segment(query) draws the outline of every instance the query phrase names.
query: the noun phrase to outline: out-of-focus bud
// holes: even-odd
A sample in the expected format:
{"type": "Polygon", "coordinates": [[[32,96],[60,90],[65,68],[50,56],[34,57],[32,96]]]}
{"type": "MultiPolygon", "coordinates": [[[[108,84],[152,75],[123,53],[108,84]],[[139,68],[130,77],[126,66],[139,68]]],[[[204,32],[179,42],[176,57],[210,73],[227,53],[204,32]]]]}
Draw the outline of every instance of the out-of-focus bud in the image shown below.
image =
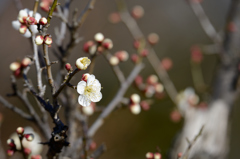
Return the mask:
{"type": "Polygon", "coordinates": [[[160,83],[158,83],[154,85],[155,91],[158,93],[162,93],[164,90],[164,86],[160,83]]]}
{"type": "Polygon", "coordinates": [[[21,77],[22,73],[21,68],[20,68],[15,71],[14,72],[14,76],[18,78],[19,77],[21,77]]]}
{"type": "Polygon", "coordinates": [[[176,123],[180,121],[181,119],[181,115],[178,110],[173,110],[170,114],[170,119],[174,122],[176,123]]]}
{"type": "Polygon", "coordinates": [[[26,20],[28,25],[36,25],[38,23],[36,19],[33,17],[28,17],[26,20]]]}
{"type": "Polygon", "coordinates": [[[17,134],[22,135],[24,132],[24,128],[22,127],[18,127],[16,130],[17,134]]]}
{"type": "Polygon", "coordinates": [[[137,115],[141,112],[141,108],[139,104],[132,104],[134,105],[130,105],[130,110],[133,114],[137,115]]]}
{"type": "Polygon", "coordinates": [[[94,40],[100,43],[103,42],[104,38],[104,35],[101,33],[97,33],[96,35],[95,33],[94,40]]]}
{"type": "Polygon", "coordinates": [[[139,49],[140,45],[140,41],[139,40],[135,40],[133,46],[134,44],[134,48],[139,49]]]}
{"type": "Polygon", "coordinates": [[[7,154],[8,156],[12,156],[14,154],[14,150],[9,150],[11,149],[7,150],[7,154]]]}
{"type": "Polygon", "coordinates": [[[139,6],[135,6],[132,10],[132,14],[133,18],[137,19],[141,18],[144,14],[144,10],[143,7],[139,6]]]}
{"type": "Polygon", "coordinates": [[[108,18],[108,19],[110,22],[115,24],[121,21],[121,17],[120,17],[119,13],[114,12],[116,13],[111,13],[108,18]]]}
{"type": "Polygon", "coordinates": [[[89,65],[90,65],[91,61],[88,57],[84,57],[77,59],[75,64],[78,69],[82,70],[86,70],[89,65]]]}
{"type": "Polygon", "coordinates": [[[38,35],[37,37],[36,35],[35,42],[37,45],[42,45],[44,40],[43,36],[42,35],[38,35]]]}
{"type": "Polygon", "coordinates": [[[49,11],[50,3],[47,1],[43,1],[40,3],[40,7],[43,11],[48,12],[49,11]]]}
{"type": "Polygon", "coordinates": [[[172,68],[173,64],[171,59],[169,58],[166,58],[162,59],[161,63],[162,67],[166,70],[170,70],[172,68]]]}
{"type": "Polygon", "coordinates": [[[138,55],[137,54],[133,54],[132,56],[131,54],[131,59],[134,64],[135,62],[135,64],[139,62],[140,59],[138,55]]]}
{"type": "Polygon", "coordinates": [[[136,76],[135,80],[135,84],[138,85],[142,84],[143,82],[143,78],[139,75],[137,76],[136,76]]]}
{"type": "Polygon", "coordinates": [[[132,94],[130,98],[131,103],[137,104],[140,103],[141,98],[140,97],[138,94],[132,94]]]}
{"type": "Polygon", "coordinates": [[[91,102],[91,104],[89,106],[85,107],[80,107],[82,108],[82,112],[86,115],[89,116],[93,114],[95,110],[95,103],[91,102]]]}
{"type": "Polygon", "coordinates": [[[82,79],[80,79],[86,82],[87,82],[87,80],[90,74],[86,73],[82,75],[82,79]]]}
{"type": "Polygon", "coordinates": [[[25,34],[27,30],[27,26],[25,25],[21,25],[19,29],[19,31],[21,34],[25,34]]]}
{"type": "Polygon", "coordinates": [[[148,35],[148,42],[152,45],[154,45],[158,43],[159,39],[159,38],[158,34],[154,33],[152,33],[148,35]]]}
{"type": "Polygon", "coordinates": [[[142,50],[140,54],[142,57],[146,57],[149,53],[150,52],[146,49],[142,50]]]}
{"type": "Polygon", "coordinates": [[[7,142],[8,146],[9,146],[14,149],[16,146],[13,139],[8,139],[7,142]]]}
{"type": "Polygon", "coordinates": [[[31,63],[31,59],[27,57],[23,59],[21,63],[22,67],[26,67],[31,63]]]}
{"type": "Polygon", "coordinates": [[[125,51],[119,51],[115,53],[115,55],[119,60],[123,62],[128,60],[129,56],[129,54],[125,51]]]}
{"type": "Polygon", "coordinates": [[[105,38],[102,44],[102,45],[104,48],[109,50],[113,48],[113,43],[111,39],[106,38],[106,40],[105,38]]]}
{"type": "Polygon", "coordinates": [[[27,148],[24,148],[24,154],[28,156],[29,155],[31,154],[31,149],[27,148]]]}
{"type": "Polygon", "coordinates": [[[28,16],[28,14],[26,10],[24,9],[22,10],[20,10],[18,15],[18,19],[20,23],[24,24],[25,23],[28,16]]]}
{"type": "Polygon", "coordinates": [[[197,46],[193,46],[191,49],[191,60],[196,63],[201,63],[203,59],[202,53],[199,47],[197,46]]]}
{"type": "Polygon", "coordinates": [[[14,72],[15,71],[21,68],[21,64],[18,62],[14,62],[10,64],[10,70],[14,72]]]}
{"type": "Polygon", "coordinates": [[[31,159],[42,159],[42,156],[40,155],[35,155],[31,156],[31,159]]]}
{"type": "Polygon", "coordinates": [[[147,79],[147,83],[151,85],[153,85],[157,84],[158,80],[158,77],[157,76],[153,74],[154,75],[150,75],[147,79]]]}
{"type": "Polygon", "coordinates": [[[147,98],[151,98],[155,93],[155,89],[154,86],[150,85],[148,85],[145,89],[144,91],[145,95],[147,98]]]}
{"type": "Polygon", "coordinates": [[[32,134],[24,134],[24,138],[25,137],[27,141],[32,141],[34,139],[34,135],[32,134]]]}
{"type": "Polygon", "coordinates": [[[92,151],[96,149],[97,145],[95,141],[92,141],[90,145],[89,149],[92,151]]]}
{"type": "Polygon", "coordinates": [[[89,53],[89,48],[94,45],[94,42],[92,41],[89,41],[85,42],[83,46],[83,50],[87,53],[89,53]]]}
{"type": "Polygon", "coordinates": [[[51,45],[52,43],[52,38],[51,37],[47,35],[47,36],[44,37],[44,43],[47,45],[51,45]]]}
{"type": "Polygon", "coordinates": [[[227,26],[228,31],[231,32],[236,32],[237,31],[237,27],[235,23],[233,22],[229,22],[227,26]]]}
{"type": "Polygon", "coordinates": [[[154,159],[161,159],[161,154],[157,152],[155,153],[154,154],[154,159]]]}
{"type": "Polygon", "coordinates": [[[150,109],[150,104],[146,101],[142,101],[141,100],[140,105],[142,108],[142,109],[146,111],[150,109]]]}
{"type": "Polygon", "coordinates": [[[46,25],[47,23],[47,19],[44,17],[43,17],[39,20],[39,24],[42,25],[46,25]]]}
{"type": "Polygon", "coordinates": [[[115,66],[119,64],[119,60],[116,56],[112,56],[111,58],[110,56],[109,63],[113,66],[115,66]]]}
{"type": "Polygon", "coordinates": [[[182,153],[180,151],[177,156],[178,159],[180,159],[182,157],[182,153]]]}
{"type": "Polygon", "coordinates": [[[67,71],[71,71],[72,69],[72,67],[70,63],[66,63],[65,66],[65,68],[67,71]]]}
{"type": "Polygon", "coordinates": [[[146,152],[146,159],[153,159],[154,155],[152,152],[148,152],[147,154],[146,152]]]}

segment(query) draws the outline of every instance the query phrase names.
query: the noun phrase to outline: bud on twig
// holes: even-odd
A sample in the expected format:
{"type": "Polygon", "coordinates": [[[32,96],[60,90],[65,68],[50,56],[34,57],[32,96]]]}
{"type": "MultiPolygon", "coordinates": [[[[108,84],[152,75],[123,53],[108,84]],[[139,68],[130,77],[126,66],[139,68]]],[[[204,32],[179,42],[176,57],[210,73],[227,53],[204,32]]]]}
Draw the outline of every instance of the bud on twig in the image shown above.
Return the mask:
{"type": "Polygon", "coordinates": [[[149,53],[150,52],[146,49],[142,50],[140,54],[142,57],[146,57],[149,53]]]}
{"type": "Polygon", "coordinates": [[[157,83],[158,81],[158,77],[155,75],[150,75],[147,79],[147,83],[151,85],[153,85],[157,83]]]}
{"type": "Polygon", "coordinates": [[[130,105],[130,109],[133,114],[137,115],[141,112],[141,108],[139,104],[132,104],[134,105],[130,105]]]}
{"type": "Polygon", "coordinates": [[[158,34],[154,33],[152,33],[148,35],[148,42],[152,45],[154,45],[158,43],[159,39],[159,38],[158,34]]]}
{"type": "Polygon", "coordinates": [[[19,29],[19,31],[21,34],[25,34],[27,30],[27,26],[25,25],[21,25],[19,29]]]}
{"type": "Polygon", "coordinates": [[[135,64],[139,62],[139,56],[137,54],[133,54],[131,57],[132,62],[136,63],[135,64]]]}
{"type": "Polygon", "coordinates": [[[94,45],[94,42],[92,41],[89,41],[85,42],[83,46],[83,50],[87,53],[89,53],[89,48],[94,45]]]}
{"type": "Polygon", "coordinates": [[[39,20],[39,24],[42,25],[46,25],[47,23],[47,19],[44,17],[43,17],[39,20]]]}
{"type": "Polygon", "coordinates": [[[37,37],[36,35],[35,42],[37,45],[42,45],[44,40],[43,36],[42,35],[38,35],[37,37]]]}
{"type": "Polygon", "coordinates": [[[154,159],[161,159],[161,154],[157,152],[155,153],[154,154],[154,159]]]}
{"type": "Polygon", "coordinates": [[[130,98],[131,103],[137,104],[140,103],[141,98],[140,97],[138,94],[132,94],[130,98]]]}
{"type": "Polygon", "coordinates": [[[24,128],[22,127],[18,127],[16,130],[17,134],[22,135],[23,135],[24,131],[24,128]]]}
{"type": "Polygon", "coordinates": [[[23,67],[27,67],[31,62],[31,59],[27,57],[23,59],[21,63],[22,68],[23,67]]]}
{"type": "Polygon", "coordinates": [[[52,38],[48,35],[47,34],[44,38],[44,43],[47,45],[51,45],[52,43],[52,38]]]}
{"type": "Polygon", "coordinates": [[[19,62],[14,62],[10,64],[10,70],[14,72],[15,71],[19,69],[20,69],[21,65],[19,62]]]}
{"type": "Polygon", "coordinates": [[[89,58],[88,60],[88,57],[85,57],[77,59],[75,64],[78,69],[82,70],[86,70],[88,66],[89,66],[91,62],[89,58]]]}
{"type": "Polygon", "coordinates": [[[68,64],[65,64],[65,68],[67,71],[71,71],[72,69],[72,67],[70,63],[66,63],[68,64]]]}
{"type": "Polygon", "coordinates": [[[152,152],[148,152],[147,154],[146,152],[146,159],[153,159],[154,155],[152,152]]]}
{"type": "Polygon", "coordinates": [[[7,154],[8,156],[12,156],[14,154],[14,150],[7,150],[7,154]]]}
{"type": "Polygon", "coordinates": [[[30,25],[36,25],[37,24],[37,20],[33,17],[28,17],[26,20],[27,24],[30,25]]]}
{"type": "Polygon", "coordinates": [[[100,43],[104,40],[104,35],[101,33],[97,33],[96,35],[95,33],[94,40],[100,43]]]}
{"type": "Polygon", "coordinates": [[[113,56],[109,59],[109,63],[113,66],[115,66],[119,64],[119,59],[115,56],[113,56]]]}
{"type": "Polygon", "coordinates": [[[16,146],[13,139],[8,139],[7,142],[8,146],[9,146],[14,149],[16,146]]]}
{"type": "Polygon", "coordinates": [[[106,40],[105,38],[102,44],[102,45],[104,48],[109,50],[113,48],[113,43],[111,39],[106,38],[106,40]]]}
{"type": "Polygon", "coordinates": [[[115,53],[115,55],[119,60],[123,62],[128,60],[129,56],[129,54],[125,51],[119,51],[115,53]]]}
{"type": "Polygon", "coordinates": [[[132,10],[132,14],[133,18],[137,19],[141,18],[144,14],[144,10],[143,7],[139,6],[135,6],[132,10]]]}
{"type": "Polygon", "coordinates": [[[90,74],[86,73],[82,75],[82,79],[80,79],[86,82],[87,82],[87,80],[90,74]]]}
{"type": "Polygon", "coordinates": [[[27,141],[32,141],[34,139],[34,135],[32,134],[24,134],[24,138],[25,137],[27,141]]]}

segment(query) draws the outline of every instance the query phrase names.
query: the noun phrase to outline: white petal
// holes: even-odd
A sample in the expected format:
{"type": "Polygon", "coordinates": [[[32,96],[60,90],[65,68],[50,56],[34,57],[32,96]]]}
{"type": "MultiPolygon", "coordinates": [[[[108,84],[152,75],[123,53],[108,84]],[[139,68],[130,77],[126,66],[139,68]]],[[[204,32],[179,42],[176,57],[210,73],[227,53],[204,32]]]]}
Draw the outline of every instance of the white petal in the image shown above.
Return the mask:
{"type": "Polygon", "coordinates": [[[36,13],[35,18],[37,21],[38,23],[41,18],[41,15],[38,13],[36,13]]]}
{"type": "Polygon", "coordinates": [[[31,25],[30,28],[34,34],[38,33],[37,25],[31,25]]]}
{"type": "Polygon", "coordinates": [[[22,9],[24,10],[20,10],[19,13],[18,17],[27,17],[28,15],[28,9],[22,9]]]}
{"type": "Polygon", "coordinates": [[[90,75],[87,80],[87,85],[89,85],[87,86],[92,85],[93,81],[94,83],[95,77],[94,75],[90,75]]]}
{"type": "Polygon", "coordinates": [[[77,86],[77,91],[79,94],[83,94],[86,86],[86,82],[84,81],[80,81],[77,86]]]}
{"type": "Polygon", "coordinates": [[[80,95],[78,99],[79,104],[85,107],[90,105],[91,103],[91,102],[86,96],[82,95],[80,95]]]}
{"type": "Polygon", "coordinates": [[[101,88],[101,86],[100,82],[96,79],[95,79],[92,84],[93,87],[96,92],[100,92],[101,88]]]}
{"type": "Polygon", "coordinates": [[[100,92],[96,93],[92,93],[90,96],[90,100],[93,102],[99,102],[102,98],[102,93],[100,92]]]}
{"type": "Polygon", "coordinates": [[[12,26],[15,30],[19,30],[19,29],[21,25],[21,23],[17,20],[13,21],[12,22],[12,26]]]}
{"type": "Polygon", "coordinates": [[[25,37],[28,38],[32,37],[31,36],[31,34],[29,30],[27,29],[26,33],[22,35],[25,37]]]}

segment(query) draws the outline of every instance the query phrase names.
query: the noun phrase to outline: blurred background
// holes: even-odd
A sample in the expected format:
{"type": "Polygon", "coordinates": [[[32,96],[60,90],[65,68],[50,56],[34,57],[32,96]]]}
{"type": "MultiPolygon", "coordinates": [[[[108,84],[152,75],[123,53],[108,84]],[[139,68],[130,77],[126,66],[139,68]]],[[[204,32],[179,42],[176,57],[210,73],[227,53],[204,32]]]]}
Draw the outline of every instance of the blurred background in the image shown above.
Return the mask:
{"type": "MultiPolygon", "coordinates": [[[[157,33],[160,38],[159,43],[154,48],[160,58],[168,57],[173,61],[173,67],[168,72],[179,92],[187,87],[193,87],[190,60],[190,48],[194,45],[209,45],[213,42],[206,36],[193,12],[188,4],[185,0],[132,0],[126,1],[128,9],[131,10],[135,5],[139,5],[143,7],[145,11],[144,16],[137,21],[143,32],[146,36],[150,33],[157,33]]],[[[108,159],[137,159],[144,158],[147,151],[155,152],[157,145],[161,150],[161,152],[164,156],[168,151],[176,135],[181,129],[183,121],[175,123],[170,120],[170,113],[173,109],[174,105],[167,95],[164,99],[155,100],[149,111],[143,111],[138,115],[134,115],[127,109],[122,109],[115,111],[108,117],[106,122],[96,134],[94,139],[98,144],[105,143],[108,149],[101,158],[108,159]]],[[[113,40],[114,46],[111,52],[113,53],[120,50],[125,50],[132,54],[137,52],[133,46],[134,40],[123,23],[111,24],[108,19],[110,13],[118,11],[114,0],[100,0],[96,2],[94,10],[90,13],[84,24],[79,30],[79,35],[84,38],[73,51],[68,61],[73,65],[76,58],[87,55],[82,50],[83,43],[93,39],[94,34],[101,32],[107,37],[113,40]]],[[[29,40],[21,36],[17,31],[12,28],[11,22],[17,19],[18,12],[16,8],[13,0],[0,0],[0,33],[1,37],[0,42],[0,72],[1,76],[0,81],[1,85],[0,94],[3,96],[8,93],[12,92],[10,80],[11,71],[9,69],[9,64],[17,59],[21,60],[24,56],[33,54],[29,40]]],[[[103,98],[99,104],[105,106],[113,98],[119,87],[117,80],[103,57],[98,56],[94,73],[101,83],[104,89],[102,90],[103,98]]],[[[215,28],[221,33],[223,30],[230,2],[230,0],[203,0],[202,4],[205,11],[215,28]]],[[[17,115],[6,109],[0,103],[0,112],[4,115],[4,119],[1,129],[1,139],[5,150],[7,150],[6,141],[18,126],[32,126],[37,131],[33,124],[22,119],[17,115]]],[[[229,159],[235,159],[239,157],[240,137],[240,116],[239,99],[236,103],[232,113],[232,121],[229,159]]],[[[205,81],[208,85],[212,85],[215,71],[217,64],[217,59],[216,55],[205,55],[202,64],[201,64],[205,81]]],[[[130,60],[119,65],[127,76],[134,65],[130,60]]],[[[154,73],[153,69],[146,60],[146,67],[140,74],[145,78],[154,73]]],[[[76,6],[80,11],[85,7],[87,0],[82,1],[74,1],[70,8],[73,10],[76,6]]],[[[60,24],[59,18],[53,18],[49,31],[53,36],[54,41],[54,27],[60,24]]],[[[35,1],[22,0],[24,8],[32,9],[35,1]]],[[[25,109],[21,104],[17,98],[5,98],[20,108],[25,109]]],[[[133,87],[128,90],[125,97],[129,97],[133,93],[141,93],[133,87]]],[[[33,68],[29,75],[34,83],[36,79],[33,68]]],[[[72,83],[76,85],[82,75],[77,75],[72,83]]],[[[90,124],[95,120],[98,114],[90,117],[90,124]]],[[[39,11],[45,18],[48,14],[39,10],[39,11]]],[[[52,70],[57,70],[58,66],[54,65],[52,70]]],[[[56,60],[53,54],[49,57],[56,60]]],[[[66,40],[70,39],[68,34],[66,40]]],[[[23,82],[20,78],[19,84],[23,82]]]]}

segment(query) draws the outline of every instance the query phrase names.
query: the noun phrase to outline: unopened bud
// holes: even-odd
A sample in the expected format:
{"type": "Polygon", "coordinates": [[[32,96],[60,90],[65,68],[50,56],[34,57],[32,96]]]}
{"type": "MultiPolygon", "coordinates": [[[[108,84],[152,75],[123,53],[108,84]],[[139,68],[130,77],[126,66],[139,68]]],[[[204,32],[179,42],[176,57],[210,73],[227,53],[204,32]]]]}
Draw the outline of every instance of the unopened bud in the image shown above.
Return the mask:
{"type": "Polygon", "coordinates": [[[38,35],[37,37],[36,35],[35,42],[37,45],[42,45],[44,40],[43,36],[42,35],[38,35]]]}
{"type": "Polygon", "coordinates": [[[175,110],[171,112],[170,115],[170,119],[174,122],[176,123],[180,121],[181,119],[181,113],[180,115],[179,111],[175,110]]]}
{"type": "Polygon", "coordinates": [[[155,154],[154,152],[154,159],[161,159],[161,157],[162,157],[160,153],[156,152],[155,154]]]}
{"type": "Polygon", "coordinates": [[[82,79],[80,79],[86,82],[87,82],[87,80],[90,74],[86,73],[82,75],[82,79]]]}
{"type": "Polygon", "coordinates": [[[171,59],[169,58],[164,58],[161,62],[162,67],[166,70],[170,70],[172,68],[173,64],[171,59]]]}
{"type": "Polygon", "coordinates": [[[129,56],[129,54],[125,51],[119,51],[115,53],[115,55],[119,60],[123,62],[128,60],[129,56]]]}
{"type": "Polygon", "coordinates": [[[138,104],[139,103],[141,99],[139,95],[137,94],[132,94],[130,98],[132,104],[133,103],[138,104]]]}
{"type": "Polygon", "coordinates": [[[145,91],[145,95],[147,98],[151,98],[155,93],[155,89],[154,86],[150,85],[149,85],[145,88],[144,93],[145,91]]]}
{"type": "Polygon", "coordinates": [[[25,25],[21,25],[19,29],[19,31],[21,34],[25,34],[27,30],[27,26],[25,25]]]}
{"type": "Polygon", "coordinates": [[[94,107],[91,103],[90,105],[85,107],[80,107],[82,108],[82,112],[86,115],[89,116],[93,114],[94,112],[94,107]]]}
{"type": "Polygon", "coordinates": [[[40,155],[33,155],[32,154],[31,159],[42,159],[42,156],[40,155]]]}
{"type": "Polygon", "coordinates": [[[191,49],[191,60],[196,63],[201,63],[203,59],[203,57],[201,49],[197,46],[193,46],[191,49]]]}
{"type": "Polygon", "coordinates": [[[148,102],[146,101],[141,101],[140,105],[142,108],[142,109],[146,111],[150,109],[150,106],[148,102]]]}
{"type": "Polygon", "coordinates": [[[111,13],[108,18],[108,19],[110,22],[115,24],[121,21],[121,17],[120,17],[119,13],[114,12],[116,13],[111,13]]]}
{"type": "Polygon", "coordinates": [[[146,159],[153,159],[154,155],[152,152],[148,152],[147,154],[146,152],[146,159]]]}
{"type": "Polygon", "coordinates": [[[92,141],[90,145],[89,149],[92,151],[96,149],[97,145],[95,141],[92,141]]]}
{"type": "Polygon", "coordinates": [[[104,35],[101,33],[97,33],[96,35],[95,33],[94,40],[100,43],[104,40],[104,35]]]}
{"type": "Polygon", "coordinates": [[[87,53],[89,53],[89,48],[94,45],[94,42],[92,41],[89,41],[85,42],[83,46],[83,50],[87,53]]]}
{"type": "Polygon", "coordinates": [[[44,37],[44,43],[47,45],[51,45],[52,43],[52,38],[51,37],[47,35],[47,36],[44,37]]]}
{"type": "Polygon", "coordinates": [[[14,154],[14,150],[7,150],[7,154],[8,156],[12,156],[14,154]]]}
{"type": "Polygon", "coordinates": [[[82,70],[86,70],[89,65],[90,65],[91,61],[92,60],[88,59],[88,57],[85,57],[77,59],[75,64],[78,69],[82,70]]]}
{"type": "Polygon", "coordinates": [[[111,58],[110,56],[109,63],[113,66],[115,66],[119,64],[119,60],[116,56],[112,56],[111,58]]]}
{"type": "Polygon", "coordinates": [[[132,15],[135,19],[139,19],[140,18],[144,15],[144,11],[143,7],[139,6],[135,6],[132,11],[132,15]]]}
{"type": "Polygon", "coordinates": [[[10,64],[10,70],[14,72],[15,71],[19,69],[20,69],[21,65],[19,62],[14,62],[10,64]]]}
{"type": "Polygon", "coordinates": [[[22,135],[24,132],[24,128],[22,127],[18,127],[16,130],[17,134],[22,135]]]}
{"type": "Polygon", "coordinates": [[[72,67],[70,63],[66,63],[68,64],[65,64],[65,68],[67,71],[71,71],[72,69],[72,67]]]}
{"type": "Polygon", "coordinates": [[[106,38],[106,40],[105,38],[102,44],[102,45],[104,48],[109,50],[113,48],[113,43],[111,39],[106,38]]]}
{"type": "Polygon", "coordinates": [[[44,17],[43,17],[39,20],[39,24],[42,25],[46,25],[47,23],[47,19],[44,17]]]}
{"type": "Polygon", "coordinates": [[[18,19],[20,23],[24,24],[25,23],[28,16],[28,12],[27,14],[26,10],[22,9],[24,10],[20,10],[18,15],[18,19]]]}
{"type": "Polygon", "coordinates": [[[182,157],[182,153],[180,153],[182,152],[178,153],[177,158],[180,159],[182,157]]]}
{"type": "Polygon", "coordinates": [[[31,59],[27,57],[23,59],[21,63],[22,67],[26,67],[31,63],[31,59]]]}
{"type": "Polygon", "coordinates": [[[28,17],[26,20],[28,25],[36,25],[37,24],[37,20],[33,17],[28,17]]]}
{"type": "Polygon", "coordinates": [[[22,73],[21,68],[20,68],[15,71],[14,72],[14,76],[18,78],[19,77],[21,77],[22,73]]]}
{"type": "Polygon", "coordinates": [[[130,109],[132,113],[136,115],[140,113],[141,112],[141,108],[139,104],[132,104],[134,105],[130,105],[130,109]]]}
{"type": "Polygon", "coordinates": [[[142,50],[140,54],[142,57],[146,57],[149,53],[150,52],[146,49],[142,50]]]}
{"type": "Polygon", "coordinates": [[[134,44],[134,48],[139,49],[140,45],[140,41],[139,40],[135,40],[133,46],[134,44]]]}
{"type": "Polygon", "coordinates": [[[137,76],[136,76],[135,80],[135,84],[138,85],[142,84],[143,82],[143,78],[139,75],[137,76]]]}
{"type": "Polygon", "coordinates": [[[137,54],[133,54],[131,57],[132,62],[136,63],[135,64],[139,62],[140,59],[138,55],[137,54]]]}
{"type": "Polygon", "coordinates": [[[15,148],[16,146],[13,139],[8,139],[7,142],[8,146],[12,147],[10,148],[15,148]]]}
{"type": "Polygon", "coordinates": [[[40,3],[40,7],[43,11],[48,12],[49,10],[50,5],[49,2],[45,1],[43,1],[40,3]]]}
{"type": "Polygon", "coordinates": [[[31,154],[31,149],[27,148],[24,148],[24,154],[28,156],[29,155],[31,154]]]}
{"type": "Polygon", "coordinates": [[[159,38],[158,34],[154,33],[152,33],[148,35],[148,41],[151,45],[155,45],[157,42],[158,44],[159,38]]]}
{"type": "Polygon", "coordinates": [[[153,85],[157,83],[158,81],[158,77],[155,75],[150,75],[147,79],[147,83],[151,85],[153,85]]]}
{"type": "Polygon", "coordinates": [[[160,83],[158,83],[154,85],[156,93],[157,92],[158,93],[162,93],[164,90],[164,86],[160,83]]]}
{"type": "Polygon", "coordinates": [[[27,141],[32,141],[34,139],[34,135],[32,134],[25,134],[24,137],[25,137],[27,141]]]}

